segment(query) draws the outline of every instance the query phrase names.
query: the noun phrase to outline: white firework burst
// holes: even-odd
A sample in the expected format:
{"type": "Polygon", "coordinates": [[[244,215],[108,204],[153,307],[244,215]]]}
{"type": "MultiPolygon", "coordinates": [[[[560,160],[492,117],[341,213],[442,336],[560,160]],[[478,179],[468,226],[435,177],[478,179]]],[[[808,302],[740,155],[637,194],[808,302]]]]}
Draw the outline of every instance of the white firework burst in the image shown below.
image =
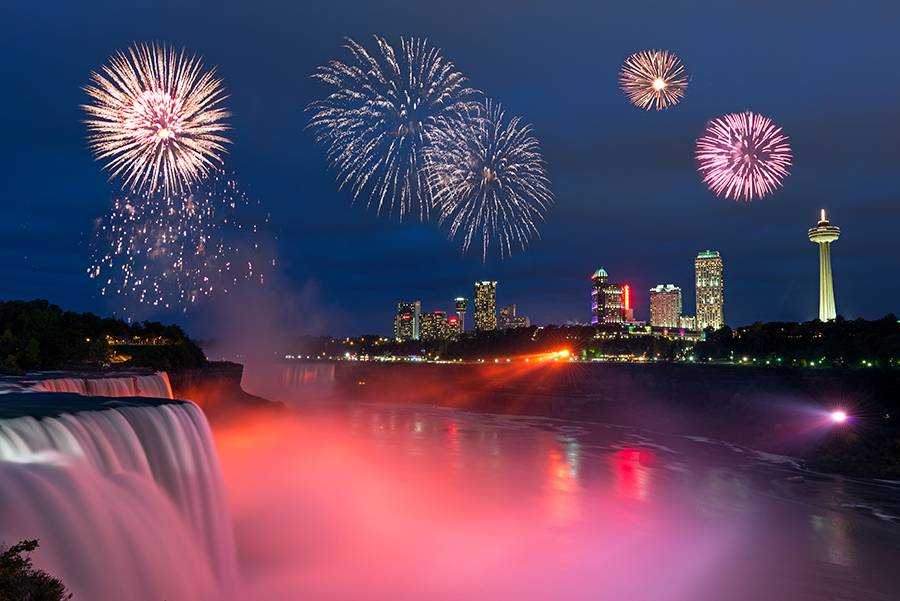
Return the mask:
{"type": "Polygon", "coordinates": [[[228,293],[242,282],[263,284],[275,263],[269,237],[263,231],[269,222],[269,215],[261,213],[260,205],[240,190],[235,180],[217,172],[196,185],[194,190],[180,194],[164,194],[160,188],[156,194],[119,195],[105,218],[98,217],[89,276],[99,282],[101,295],[117,296],[130,305],[122,307],[127,313],[137,305],[147,305],[164,309],[185,308],[211,296],[228,293]]]}
{"type": "Polygon", "coordinates": [[[308,108],[313,113],[308,125],[315,131],[317,141],[325,146],[328,160],[337,171],[340,187],[349,186],[355,198],[368,194],[367,203],[379,212],[392,213],[396,207],[402,221],[405,214],[418,212],[420,219],[428,219],[432,201],[430,190],[422,172],[424,151],[429,146],[433,130],[460,113],[473,109],[478,92],[467,86],[467,79],[424,38],[401,39],[398,53],[383,37],[375,36],[376,50],[373,54],[353,39],[347,39],[345,46],[350,52],[351,60],[344,62],[335,60],[317,69],[313,77],[328,85],[332,91],[324,99],[314,102],[308,108]]]}
{"type": "Polygon", "coordinates": [[[539,143],[532,133],[532,127],[517,117],[507,118],[501,106],[487,100],[463,121],[455,120],[434,130],[432,143],[425,151],[429,184],[434,192],[435,203],[442,223],[449,223],[450,238],[461,237],[463,253],[468,251],[473,242],[482,247],[482,257],[486,261],[492,241],[498,246],[501,257],[510,255],[515,247],[524,250],[531,238],[539,235],[538,227],[554,199],[539,143]]]}
{"type": "Polygon", "coordinates": [[[229,128],[225,121],[230,113],[222,106],[227,97],[214,70],[205,71],[199,57],[186,57],[185,51],[155,44],[139,44],[113,56],[100,72],[91,72],[91,83],[84,88],[92,103],[81,106],[87,114],[88,144],[98,160],[103,160],[112,177],[122,177],[123,188],[135,193],[151,191],[161,187],[165,193],[178,193],[209,173],[222,163],[221,155],[230,141],[223,135],[229,128]]]}

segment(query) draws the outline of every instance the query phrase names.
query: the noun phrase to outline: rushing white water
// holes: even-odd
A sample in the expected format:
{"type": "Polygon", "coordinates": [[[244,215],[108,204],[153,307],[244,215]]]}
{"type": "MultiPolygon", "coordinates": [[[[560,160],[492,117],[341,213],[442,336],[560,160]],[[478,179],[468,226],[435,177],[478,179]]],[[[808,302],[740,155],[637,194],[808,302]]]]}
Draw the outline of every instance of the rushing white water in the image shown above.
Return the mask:
{"type": "Polygon", "coordinates": [[[167,375],[164,371],[149,375],[129,375],[117,377],[90,378],[80,377],[67,377],[43,379],[36,382],[31,386],[31,390],[46,392],[68,392],[88,396],[121,397],[130,396],[164,398],[173,399],[172,389],[167,375]]]}
{"type": "MultiPolygon", "coordinates": [[[[38,564],[63,579],[79,599],[105,600],[220,599],[238,583],[235,548],[219,467],[208,423],[199,407],[190,402],[137,403],[98,401],[91,408],[37,418],[25,415],[0,420],[0,541],[12,542],[25,538],[40,538],[41,546],[36,557],[38,564]]],[[[139,394],[172,397],[167,379],[159,376],[137,376],[104,381],[76,379],[45,381],[40,385],[96,394],[121,390],[127,397],[139,394]]],[[[0,415],[5,401],[43,397],[56,404],[71,398],[73,407],[87,408],[90,404],[73,395],[22,394],[0,397],[0,415]]]]}

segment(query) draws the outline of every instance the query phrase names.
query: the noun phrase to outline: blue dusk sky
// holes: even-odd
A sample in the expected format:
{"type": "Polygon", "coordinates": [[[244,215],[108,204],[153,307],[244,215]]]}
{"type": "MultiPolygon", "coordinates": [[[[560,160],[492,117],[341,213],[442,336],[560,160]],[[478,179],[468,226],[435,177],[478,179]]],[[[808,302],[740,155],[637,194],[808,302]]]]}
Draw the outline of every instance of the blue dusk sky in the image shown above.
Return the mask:
{"type": "MultiPolygon", "coordinates": [[[[105,298],[87,275],[93,220],[106,212],[118,188],[87,149],[81,109],[89,73],[134,41],[159,41],[189,49],[217,68],[228,89],[232,144],[226,162],[246,190],[270,211],[277,235],[278,268],[256,306],[243,299],[242,307],[273,312],[289,332],[388,333],[397,300],[422,299],[424,309],[451,309],[453,296],[471,296],[475,279],[498,279],[498,304],[512,303],[539,324],[589,320],[589,274],[602,265],[614,280],[632,284],[638,318],[648,318],[647,289],[659,283],[675,283],[685,290],[685,311],[693,312],[693,258],[700,249],[720,250],[725,263],[726,319],[733,326],[760,320],[806,320],[817,316],[817,252],[805,237],[823,206],[843,233],[832,252],[837,311],[849,318],[875,318],[896,310],[900,291],[900,41],[900,2],[824,0],[639,2],[502,0],[470,2],[347,0],[309,1],[10,1],[1,7],[3,68],[0,219],[0,299],[46,298],[67,308],[108,314],[122,305],[121,300],[105,298]],[[425,36],[483,92],[532,124],[543,148],[556,198],[538,239],[511,259],[482,261],[478,251],[464,256],[439,226],[379,216],[341,190],[306,124],[305,106],[326,91],[309,74],[331,58],[346,58],[342,39],[348,35],[370,46],[375,32],[397,42],[401,36],[425,36]],[[695,170],[694,144],[710,117],[749,109],[772,117],[790,137],[795,163],[783,189],[751,204],[720,199],[708,191],[695,170]],[[691,79],[685,100],[669,111],[648,113],[631,106],[618,90],[617,71],[628,53],[647,48],[667,48],[682,57],[691,79]]],[[[228,300],[172,312],[141,309],[137,317],[173,320],[204,336],[219,323],[228,300]]]]}

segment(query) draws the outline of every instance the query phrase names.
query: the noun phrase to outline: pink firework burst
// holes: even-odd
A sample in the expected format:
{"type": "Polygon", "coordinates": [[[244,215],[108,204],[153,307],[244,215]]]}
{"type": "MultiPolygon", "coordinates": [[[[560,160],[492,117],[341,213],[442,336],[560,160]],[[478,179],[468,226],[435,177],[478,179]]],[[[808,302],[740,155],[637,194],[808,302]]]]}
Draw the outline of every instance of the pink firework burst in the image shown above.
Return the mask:
{"type": "Polygon", "coordinates": [[[780,127],[769,118],[752,112],[727,114],[709,122],[702,136],[697,140],[696,155],[699,170],[704,181],[717,196],[748,201],[766,196],[781,186],[791,164],[792,154],[788,139],[780,127]]]}

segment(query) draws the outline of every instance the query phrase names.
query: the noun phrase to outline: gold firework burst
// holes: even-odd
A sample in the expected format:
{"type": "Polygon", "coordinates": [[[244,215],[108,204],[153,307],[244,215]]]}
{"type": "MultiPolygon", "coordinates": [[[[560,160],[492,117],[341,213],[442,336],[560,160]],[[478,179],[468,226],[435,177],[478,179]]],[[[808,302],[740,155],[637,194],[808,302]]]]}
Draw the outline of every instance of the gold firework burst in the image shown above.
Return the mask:
{"type": "Polygon", "coordinates": [[[99,72],[91,72],[91,83],[84,88],[92,102],[81,107],[87,114],[88,144],[98,160],[106,161],[105,167],[113,177],[122,177],[124,187],[136,193],[161,188],[167,193],[180,192],[221,164],[221,155],[229,141],[223,134],[230,129],[225,120],[231,114],[222,106],[227,97],[214,70],[204,70],[201,60],[195,56],[187,58],[184,51],[156,44],[141,44],[116,53],[99,72]]]}
{"type": "Polygon", "coordinates": [[[626,59],[620,72],[619,80],[621,89],[634,105],[645,110],[664,110],[676,104],[683,98],[688,82],[683,63],[675,54],[665,50],[648,50],[634,53],[626,59]]]}

